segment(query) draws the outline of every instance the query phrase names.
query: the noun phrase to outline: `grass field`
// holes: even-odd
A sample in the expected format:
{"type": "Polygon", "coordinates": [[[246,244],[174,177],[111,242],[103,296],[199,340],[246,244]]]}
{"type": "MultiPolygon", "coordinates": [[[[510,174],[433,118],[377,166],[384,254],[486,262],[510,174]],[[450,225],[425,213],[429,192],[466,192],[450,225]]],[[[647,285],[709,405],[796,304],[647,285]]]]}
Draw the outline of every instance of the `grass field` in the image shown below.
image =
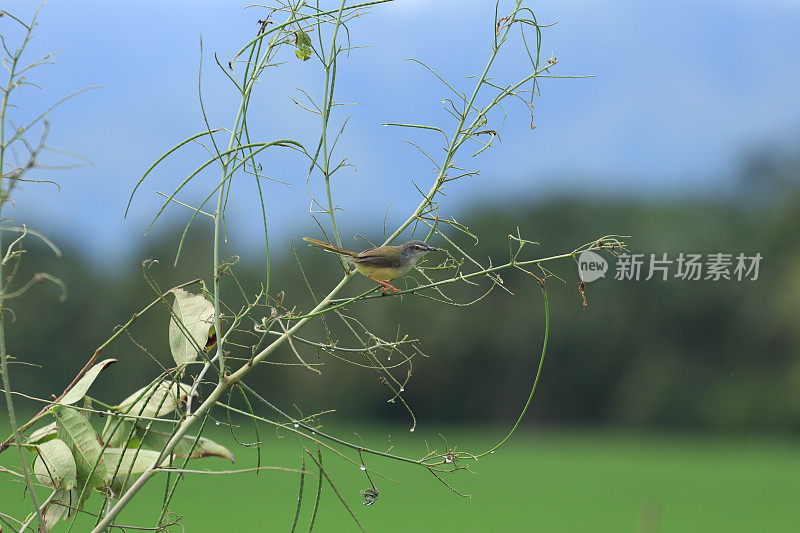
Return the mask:
{"type": "MultiPolygon", "coordinates": [[[[369,486],[363,472],[328,453],[323,460],[333,479],[367,531],[382,532],[432,531],[455,532],[514,531],[561,532],[787,532],[800,530],[800,458],[797,442],[775,439],[570,431],[530,431],[520,434],[501,450],[471,467],[479,475],[463,472],[446,479],[460,490],[472,494],[471,500],[459,497],[425,471],[414,466],[365,457],[368,467],[399,482],[388,481],[372,474],[381,495],[372,507],[362,506],[359,491],[369,486]]],[[[186,477],[170,509],[181,515],[185,531],[288,531],[294,516],[298,492],[298,474],[277,471],[231,475],[186,477]]],[[[359,432],[368,445],[385,449],[388,433],[396,453],[415,456],[425,450],[424,439],[440,450],[444,445],[434,429],[409,434],[406,428],[381,426],[359,432]]],[[[357,527],[329,486],[325,482],[315,532],[357,531],[357,527]]],[[[150,526],[164,494],[164,481],[156,479],[121,516],[120,523],[150,526]]],[[[299,468],[301,456],[297,438],[287,435],[281,440],[273,432],[262,436],[264,464],[299,468]]],[[[501,429],[453,427],[444,432],[451,446],[457,444],[459,450],[480,451],[501,437],[501,429]]],[[[23,487],[6,474],[0,474],[0,510],[17,516],[29,509],[29,499],[23,499],[23,487]]],[[[254,465],[255,452],[232,443],[231,435],[216,427],[208,434],[229,445],[236,455],[238,469],[254,465]]],[[[297,531],[307,531],[318,477],[306,476],[306,490],[297,531]]],[[[219,457],[193,461],[193,469],[232,468],[219,457]]],[[[1,465],[14,465],[15,449],[0,455],[1,465]]],[[[87,531],[91,524],[79,519],[72,531],[87,531]]],[[[96,509],[100,498],[94,495],[88,509],[96,509]]],[[[354,433],[341,429],[340,436],[354,433]]]]}

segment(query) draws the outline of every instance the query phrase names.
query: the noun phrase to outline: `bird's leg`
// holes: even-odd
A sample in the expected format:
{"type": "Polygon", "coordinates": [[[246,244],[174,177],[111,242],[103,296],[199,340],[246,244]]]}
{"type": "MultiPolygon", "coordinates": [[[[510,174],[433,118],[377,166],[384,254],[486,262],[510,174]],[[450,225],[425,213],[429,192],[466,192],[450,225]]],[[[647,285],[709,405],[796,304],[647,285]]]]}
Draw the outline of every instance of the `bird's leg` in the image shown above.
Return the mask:
{"type": "Polygon", "coordinates": [[[403,292],[397,288],[392,285],[388,281],[380,280],[370,275],[369,278],[378,283],[381,287],[384,293],[393,292],[403,292]]]}

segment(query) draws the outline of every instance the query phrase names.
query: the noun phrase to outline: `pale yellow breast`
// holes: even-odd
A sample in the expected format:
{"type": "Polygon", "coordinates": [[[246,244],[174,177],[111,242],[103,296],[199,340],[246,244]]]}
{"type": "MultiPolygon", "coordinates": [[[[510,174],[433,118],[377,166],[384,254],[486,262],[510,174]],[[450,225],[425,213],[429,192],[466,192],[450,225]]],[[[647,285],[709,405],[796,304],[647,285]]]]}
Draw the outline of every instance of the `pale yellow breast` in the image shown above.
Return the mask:
{"type": "Polygon", "coordinates": [[[387,281],[395,278],[404,274],[408,270],[403,270],[392,268],[371,266],[358,263],[354,263],[356,267],[361,274],[368,277],[372,277],[378,280],[387,281]]]}

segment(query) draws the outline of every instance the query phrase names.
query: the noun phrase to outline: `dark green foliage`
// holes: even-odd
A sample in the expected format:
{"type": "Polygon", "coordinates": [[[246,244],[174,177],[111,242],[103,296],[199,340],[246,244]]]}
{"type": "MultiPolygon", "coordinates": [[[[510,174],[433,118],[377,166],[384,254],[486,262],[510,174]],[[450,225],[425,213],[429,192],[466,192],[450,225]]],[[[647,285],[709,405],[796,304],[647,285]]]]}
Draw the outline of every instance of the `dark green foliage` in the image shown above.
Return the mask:
{"type": "MultiPolygon", "coordinates": [[[[605,231],[632,234],[631,250],[638,253],[716,252],[761,252],[764,257],[759,281],[615,281],[612,275],[587,285],[588,309],[582,309],[574,265],[566,260],[552,267],[567,283],[549,279],[552,330],[549,355],[530,419],[559,423],[606,423],[679,427],[800,429],[800,362],[797,324],[800,319],[800,246],[795,236],[800,211],[795,200],[754,209],[732,203],[678,200],[656,203],[564,199],[539,205],[508,205],[460,216],[481,239],[473,256],[491,256],[497,264],[507,257],[508,244],[502,236],[520,227],[522,235],[542,243],[527,253],[546,256],[576,247],[585,236],[605,231]]],[[[518,414],[537,364],[542,338],[541,293],[535,281],[510,271],[503,276],[517,297],[496,291],[476,307],[455,308],[412,296],[359,302],[366,326],[387,338],[394,336],[398,322],[402,332],[424,340],[422,347],[431,358],[417,358],[405,394],[420,420],[511,421],[518,414]]],[[[54,288],[45,286],[12,303],[18,320],[9,326],[10,351],[49,368],[46,374],[18,365],[16,373],[21,390],[41,396],[60,392],[101,341],[154,296],[140,274],[111,272],[82,260],[79,253],[66,247],[64,259],[50,259],[43,250],[32,250],[39,258],[26,262],[61,276],[71,289],[68,301],[58,304],[54,288]]],[[[296,403],[306,414],[331,407],[345,416],[406,417],[403,408],[385,401],[391,397],[372,371],[357,368],[298,344],[307,362],[324,363],[322,377],[297,367],[266,365],[254,375],[283,407],[296,403]]],[[[96,397],[117,400],[153,377],[158,367],[141,349],[124,337],[104,355],[120,359],[92,389],[96,397]]],[[[163,290],[209,271],[202,246],[186,246],[178,271],[169,266],[174,250],[173,239],[154,241],[131,257],[162,259],[150,271],[163,290]]],[[[131,333],[164,366],[170,365],[165,309],[146,315],[131,333]]],[[[284,255],[273,270],[272,291],[284,290],[292,303],[312,303],[292,256],[284,255]]],[[[334,258],[298,246],[304,270],[320,291],[339,278],[334,258]]],[[[259,285],[258,264],[243,263],[235,268],[244,287],[254,293],[259,285]]],[[[480,291],[461,287],[447,293],[460,302],[478,296],[480,291]]],[[[272,360],[297,362],[287,347],[272,360]]],[[[318,340],[324,337],[320,324],[304,336],[318,340]]],[[[326,322],[335,336],[342,328],[332,316],[326,322]]],[[[370,282],[358,279],[351,291],[362,291],[370,282]]],[[[239,302],[233,293],[227,301],[239,302]]]]}

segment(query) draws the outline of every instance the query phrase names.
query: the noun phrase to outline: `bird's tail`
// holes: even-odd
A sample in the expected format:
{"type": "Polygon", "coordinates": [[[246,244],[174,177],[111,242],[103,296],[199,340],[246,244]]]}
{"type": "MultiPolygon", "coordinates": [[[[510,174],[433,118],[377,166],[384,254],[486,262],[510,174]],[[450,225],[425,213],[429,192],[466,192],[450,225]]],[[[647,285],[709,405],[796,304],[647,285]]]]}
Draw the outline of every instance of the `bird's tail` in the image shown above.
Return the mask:
{"type": "Polygon", "coordinates": [[[309,246],[316,247],[328,252],[346,256],[352,258],[358,258],[358,254],[354,252],[346,250],[328,243],[311,238],[307,237],[302,237],[306,242],[310,243],[309,246]]]}

